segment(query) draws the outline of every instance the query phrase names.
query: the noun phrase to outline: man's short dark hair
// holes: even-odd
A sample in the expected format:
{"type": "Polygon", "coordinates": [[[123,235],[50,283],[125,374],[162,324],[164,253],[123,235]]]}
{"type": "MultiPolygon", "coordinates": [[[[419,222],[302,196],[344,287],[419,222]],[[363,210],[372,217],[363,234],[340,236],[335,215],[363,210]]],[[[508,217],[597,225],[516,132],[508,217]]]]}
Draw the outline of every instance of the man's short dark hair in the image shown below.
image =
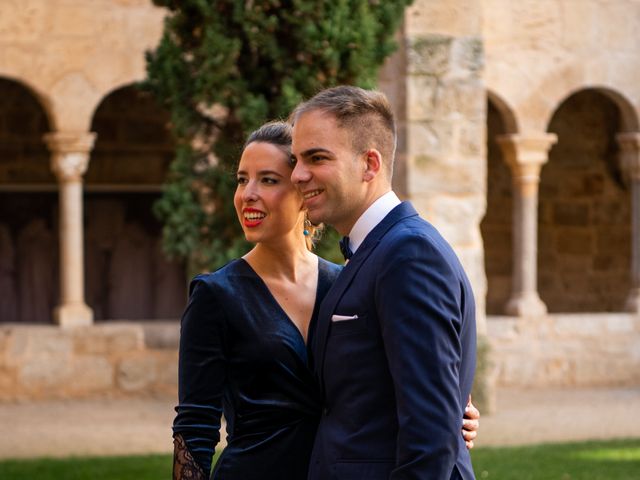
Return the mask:
{"type": "Polygon", "coordinates": [[[394,116],[390,105],[386,97],[383,93],[352,86],[338,86],[321,91],[309,100],[299,105],[292,113],[290,118],[292,125],[304,113],[317,110],[330,114],[336,119],[339,127],[347,129],[350,133],[353,149],[357,152],[363,152],[370,148],[376,148],[383,156],[383,167],[391,179],[396,145],[396,128],[394,116]]]}

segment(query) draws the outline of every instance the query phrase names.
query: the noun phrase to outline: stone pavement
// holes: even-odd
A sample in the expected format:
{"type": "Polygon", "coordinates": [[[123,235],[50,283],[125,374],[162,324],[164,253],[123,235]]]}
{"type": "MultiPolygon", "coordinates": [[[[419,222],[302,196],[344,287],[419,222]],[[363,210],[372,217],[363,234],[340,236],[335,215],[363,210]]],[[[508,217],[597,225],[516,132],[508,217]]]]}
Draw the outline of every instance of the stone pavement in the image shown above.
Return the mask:
{"type": "MultiPolygon", "coordinates": [[[[0,423],[4,434],[0,436],[0,458],[55,456],[113,455],[117,454],[168,453],[172,448],[170,425],[173,418],[173,399],[172,398],[64,400],[30,403],[0,404],[0,423]]],[[[524,390],[501,389],[498,393],[497,402],[498,412],[492,416],[484,415],[481,420],[481,437],[476,445],[511,445],[593,439],[640,437],[637,415],[640,410],[640,387],[632,388],[590,389],[524,390]]]]}

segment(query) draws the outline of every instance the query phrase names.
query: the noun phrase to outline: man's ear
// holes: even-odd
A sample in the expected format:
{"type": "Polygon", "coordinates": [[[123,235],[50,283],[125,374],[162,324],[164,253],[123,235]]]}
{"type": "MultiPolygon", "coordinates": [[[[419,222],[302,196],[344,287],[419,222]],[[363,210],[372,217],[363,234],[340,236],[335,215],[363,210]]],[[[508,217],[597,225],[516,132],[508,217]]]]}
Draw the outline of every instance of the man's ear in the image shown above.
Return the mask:
{"type": "Polygon", "coordinates": [[[369,149],[363,154],[365,157],[365,169],[363,175],[363,179],[365,182],[369,182],[373,180],[379,173],[382,167],[382,156],[380,152],[376,149],[369,149]]]}

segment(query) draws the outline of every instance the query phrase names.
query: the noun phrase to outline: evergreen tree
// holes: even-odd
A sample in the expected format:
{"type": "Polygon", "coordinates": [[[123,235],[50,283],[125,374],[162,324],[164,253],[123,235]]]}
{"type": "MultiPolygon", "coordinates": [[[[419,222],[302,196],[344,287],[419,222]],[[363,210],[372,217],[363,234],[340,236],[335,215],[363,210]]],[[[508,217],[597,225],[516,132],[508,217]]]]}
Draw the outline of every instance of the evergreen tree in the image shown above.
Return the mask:
{"type": "Polygon", "coordinates": [[[147,54],[148,77],[145,86],[153,92],[171,114],[171,127],[178,146],[162,199],[156,205],[156,212],[163,222],[165,250],[172,256],[188,260],[191,272],[213,269],[246,252],[247,246],[233,208],[234,170],[245,136],[267,120],[287,117],[294,106],[323,88],[340,84],[374,87],[379,68],[395,47],[393,39],[409,0],[154,0],[155,4],[168,9],[162,40],[156,50],[147,54]]]}

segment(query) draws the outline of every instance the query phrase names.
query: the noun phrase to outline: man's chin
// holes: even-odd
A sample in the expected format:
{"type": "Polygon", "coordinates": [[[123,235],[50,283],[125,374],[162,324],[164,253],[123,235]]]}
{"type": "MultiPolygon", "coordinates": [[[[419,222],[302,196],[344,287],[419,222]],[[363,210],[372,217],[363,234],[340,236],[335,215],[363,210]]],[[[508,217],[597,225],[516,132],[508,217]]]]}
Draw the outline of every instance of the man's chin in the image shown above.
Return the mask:
{"type": "Polygon", "coordinates": [[[325,221],[322,214],[319,210],[308,210],[307,213],[307,218],[310,220],[312,224],[317,225],[318,225],[325,222],[325,221]]]}

